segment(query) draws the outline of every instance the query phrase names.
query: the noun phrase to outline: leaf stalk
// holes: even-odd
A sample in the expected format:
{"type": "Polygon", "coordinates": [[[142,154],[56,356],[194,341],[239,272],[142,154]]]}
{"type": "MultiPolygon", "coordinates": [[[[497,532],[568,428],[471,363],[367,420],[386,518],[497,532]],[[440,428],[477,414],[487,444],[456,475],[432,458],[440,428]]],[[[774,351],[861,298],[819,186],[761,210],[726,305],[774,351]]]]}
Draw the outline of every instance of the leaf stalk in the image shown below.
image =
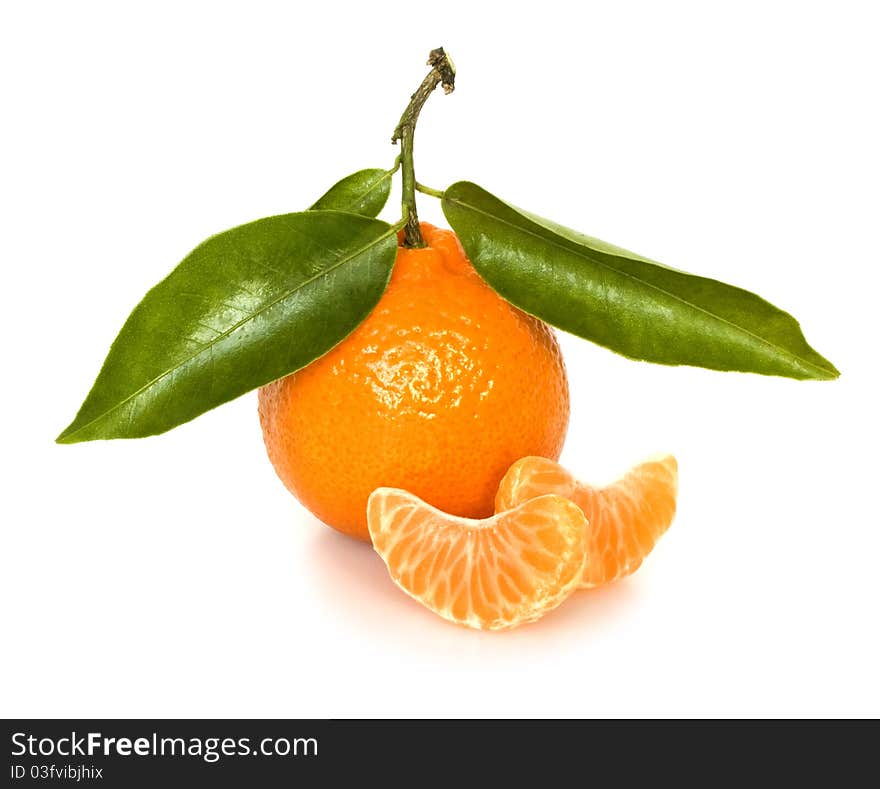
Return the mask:
{"type": "Polygon", "coordinates": [[[445,193],[443,190],[435,189],[427,186],[418,182],[417,181],[415,187],[417,191],[430,196],[440,199],[444,197],[445,193]]]}

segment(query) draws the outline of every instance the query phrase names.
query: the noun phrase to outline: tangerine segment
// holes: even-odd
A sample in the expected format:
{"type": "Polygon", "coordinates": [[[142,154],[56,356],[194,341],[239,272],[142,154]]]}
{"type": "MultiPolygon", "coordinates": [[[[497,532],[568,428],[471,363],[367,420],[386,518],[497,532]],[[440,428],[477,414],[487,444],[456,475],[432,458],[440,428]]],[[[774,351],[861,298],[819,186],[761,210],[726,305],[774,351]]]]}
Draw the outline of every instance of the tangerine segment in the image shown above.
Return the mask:
{"type": "Polygon", "coordinates": [[[617,580],[634,572],[669,527],[675,514],[678,483],[677,460],[668,455],[639,464],[617,481],[605,487],[594,487],[578,481],[562,466],[543,457],[525,457],[514,463],[503,478],[496,496],[496,512],[503,512],[535,497],[554,494],[570,499],[582,509],[589,523],[587,542],[587,551],[590,558],[581,583],[582,587],[595,587],[617,580]]]}
{"type": "Polygon", "coordinates": [[[586,520],[581,509],[567,499],[554,495],[539,496],[513,509],[479,521],[446,514],[404,490],[381,487],[372,493],[367,504],[367,523],[374,547],[385,562],[395,583],[417,601],[447,620],[478,629],[500,630],[533,621],[561,603],[579,585],[586,561],[586,520]]]}

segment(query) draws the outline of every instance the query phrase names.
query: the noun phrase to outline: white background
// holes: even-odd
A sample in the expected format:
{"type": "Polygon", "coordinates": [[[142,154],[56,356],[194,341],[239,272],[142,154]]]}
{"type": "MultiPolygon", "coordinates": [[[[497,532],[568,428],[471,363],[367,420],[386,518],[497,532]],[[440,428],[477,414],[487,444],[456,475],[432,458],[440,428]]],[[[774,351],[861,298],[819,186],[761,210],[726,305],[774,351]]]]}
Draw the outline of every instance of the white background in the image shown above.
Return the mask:
{"type": "MultiPolygon", "coordinates": [[[[878,166],[878,29],[871,3],[409,3],[365,3],[6,3],[0,21],[3,334],[0,714],[10,716],[823,716],[880,715],[878,616],[877,402],[878,166]],[[302,209],[339,177],[360,167],[391,166],[390,134],[432,47],[443,44],[458,64],[458,89],[432,98],[422,116],[416,151],[419,180],[438,188],[465,177],[522,207],[675,266],[751,288],[801,319],[808,340],[843,371],[838,382],[812,383],[632,363],[572,337],[563,337],[574,404],[564,462],[586,480],[608,479],[654,451],[673,451],[681,463],[680,512],[671,530],[636,576],[611,588],[577,595],[543,621],[507,634],[482,634],[448,625],[399,593],[372,551],[321,526],[285,492],[264,455],[253,393],[159,438],[57,447],[52,439],[73,417],[122,321],[144,292],[206,235],[260,216],[302,209]]],[[[422,197],[422,219],[443,223],[437,201],[422,197]]],[[[396,220],[396,197],[382,216],[396,220]]]]}

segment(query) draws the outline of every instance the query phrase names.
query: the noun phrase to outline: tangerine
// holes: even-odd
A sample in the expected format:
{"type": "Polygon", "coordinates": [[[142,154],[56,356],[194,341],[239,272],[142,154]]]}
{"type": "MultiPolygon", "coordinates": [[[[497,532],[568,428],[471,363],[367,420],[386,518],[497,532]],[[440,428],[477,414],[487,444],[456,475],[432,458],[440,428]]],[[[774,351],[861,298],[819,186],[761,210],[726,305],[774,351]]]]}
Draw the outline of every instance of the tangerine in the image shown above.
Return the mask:
{"type": "Polygon", "coordinates": [[[279,477],[299,501],[323,522],[350,535],[369,540],[365,507],[370,493],[378,487],[406,488],[435,507],[459,517],[482,518],[492,515],[494,497],[504,472],[517,459],[530,454],[559,458],[569,420],[569,395],[564,363],[551,327],[506,302],[483,281],[467,259],[455,233],[421,223],[426,248],[399,248],[388,288],[370,315],[351,335],[310,365],[259,390],[259,412],[266,449],[279,477]]]}

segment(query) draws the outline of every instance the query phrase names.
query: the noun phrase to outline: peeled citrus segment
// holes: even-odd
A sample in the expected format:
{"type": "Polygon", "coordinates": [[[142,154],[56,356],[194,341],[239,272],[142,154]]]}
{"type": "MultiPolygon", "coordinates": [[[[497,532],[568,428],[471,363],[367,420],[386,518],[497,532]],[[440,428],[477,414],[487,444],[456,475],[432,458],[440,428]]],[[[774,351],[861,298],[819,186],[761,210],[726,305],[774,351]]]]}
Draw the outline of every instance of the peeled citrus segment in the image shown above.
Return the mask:
{"type": "Polygon", "coordinates": [[[589,559],[582,581],[582,587],[595,587],[617,580],[634,572],[669,527],[675,514],[678,483],[677,460],[669,455],[639,464],[613,484],[599,488],[579,482],[565,468],[550,460],[539,457],[525,457],[513,464],[503,478],[496,496],[496,512],[502,512],[521,505],[533,498],[553,494],[570,499],[582,509],[588,521],[587,548],[589,559]]]}
{"type": "Polygon", "coordinates": [[[513,509],[482,520],[469,519],[446,514],[404,490],[380,487],[370,495],[367,507],[367,523],[374,547],[385,562],[393,581],[409,595],[445,619],[474,628],[494,630],[509,628],[537,619],[561,603],[579,585],[586,559],[586,520],[581,509],[567,499],[554,495],[539,496],[513,509]]]}

